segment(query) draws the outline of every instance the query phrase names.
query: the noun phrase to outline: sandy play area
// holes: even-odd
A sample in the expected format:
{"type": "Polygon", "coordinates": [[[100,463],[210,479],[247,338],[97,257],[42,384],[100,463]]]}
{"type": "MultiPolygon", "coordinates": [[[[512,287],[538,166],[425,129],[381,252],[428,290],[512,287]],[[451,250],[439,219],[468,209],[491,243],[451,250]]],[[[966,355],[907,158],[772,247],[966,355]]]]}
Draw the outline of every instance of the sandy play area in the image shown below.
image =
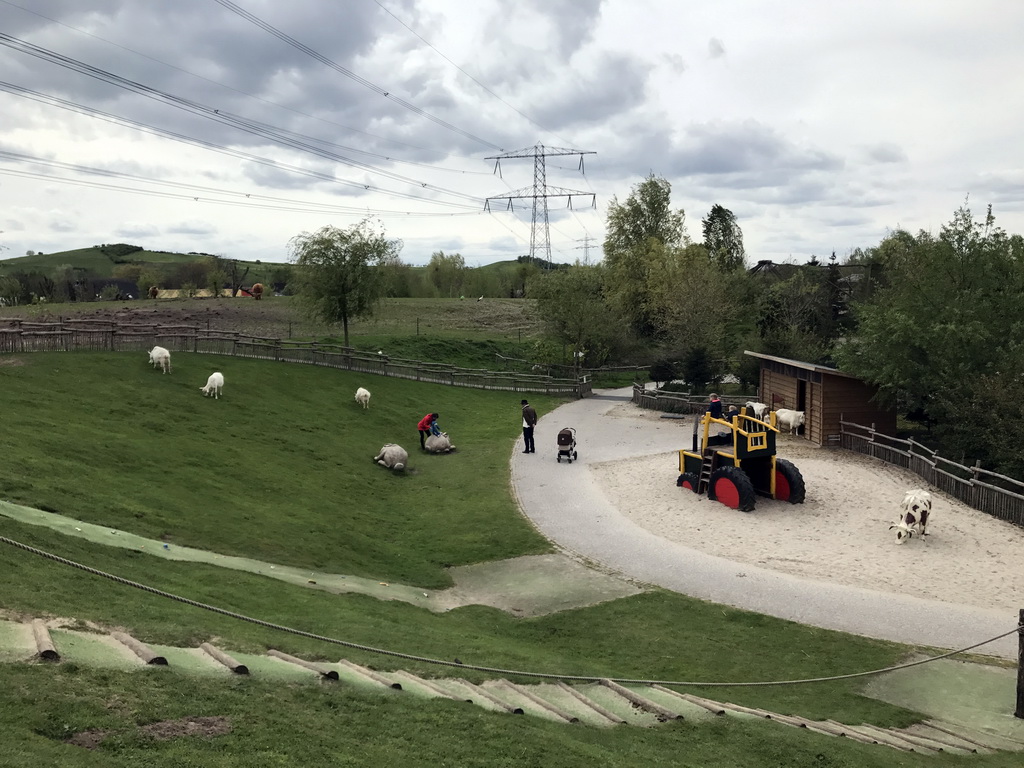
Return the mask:
{"type": "MultiPolygon", "coordinates": [[[[896,518],[905,491],[925,485],[917,475],[865,456],[837,449],[818,449],[801,438],[783,435],[778,442],[778,456],[791,460],[800,470],[807,486],[806,503],[795,505],[759,497],[755,512],[742,513],[675,486],[678,470],[678,454],[674,452],[591,465],[590,470],[608,500],[635,523],[661,536],[709,554],[798,576],[972,606],[1014,610],[1024,607],[1024,529],[983,514],[932,488],[933,509],[928,536],[899,545],[888,527],[896,518]]],[[[606,416],[610,418],[660,419],[660,415],[628,405],[617,406],[606,416]]],[[[691,422],[679,422],[681,436],[692,435],[691,422]]]]}

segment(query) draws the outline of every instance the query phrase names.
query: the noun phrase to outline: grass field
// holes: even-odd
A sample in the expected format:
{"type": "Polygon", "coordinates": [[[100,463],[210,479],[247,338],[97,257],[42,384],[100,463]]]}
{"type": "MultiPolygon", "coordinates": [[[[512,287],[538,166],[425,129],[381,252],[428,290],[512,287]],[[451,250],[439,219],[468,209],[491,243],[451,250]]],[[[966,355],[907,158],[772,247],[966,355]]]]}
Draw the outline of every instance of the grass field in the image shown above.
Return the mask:
{"type": "MultiPolygon", "coordinates": [[[[170,377],[149,368],[144,354],[74,353],[9,356],[0,367],[0,395],[5,421],[0,443],[0,497],[181,544],[300,566],[427,586],[445,586],[447,566],[546,551],[548,546],[519,515],[508,491],[508,457],[519,431],[518,394],[460,390],[293,365],[176,353],[170,377]],[[460,449],[452,456],[426,457],[413,450],[412,472],[398,477],[368,461],[385,441],[415,447],[415,420],[434,409],[460,449]],[[197,390],[215,368],[227,377],[223,400],[204,399],[197,390]],[[360,410],[351,396],[360,384],[374,392],[369,411],[360,410]]],[[[594,731],[477,712],[452,704],[426,705],[339,689],[273,687],[254,681],[226,684],[76,669],[0,666],[0,746],[12,765],[523,765],[961,765],[958,757],[917,757],[760,723],[594,731]],[[208,741],[187,738],[152,743],[136,726],[188,715],[221,715],[235,724],[231,732],[208,741]],[[66,735],[92,728],[114,728],[119,734],[94,753],[59,743],[66,735]]],[[[474,605],[444,614],[359,595],[332,595],[213,566],[169,562],[0,518],[3,535],[112,573],[231,610],[362,644],[475,664],[553,672],[670,679],[759,680],[839,674],[887,666],[908,649],[739,611],[661,591],[534,619],[518,619],[494,609],[474,605]]],[[[70,616],[128,630],[146,642],[193,645],[215,638],[237,650],[278,649],[310,658],[337,659],[338,649],[141,593],[6,547],[0,608],[13,616],[70,616]]],[[[804,687],[729,689],[728,700],[814,718],[893,725],[914,721],[914,714],[861,696],[855,680],[804,687]]],[[[345,650],[346,657],[378,666],[438,674],[433,667],[345,650]]],[[[1014,765],[1005,755],[972,759],[972,766],[1014,765]]],[[[558,401],[531,397],[543,414],[558,401]]]]}

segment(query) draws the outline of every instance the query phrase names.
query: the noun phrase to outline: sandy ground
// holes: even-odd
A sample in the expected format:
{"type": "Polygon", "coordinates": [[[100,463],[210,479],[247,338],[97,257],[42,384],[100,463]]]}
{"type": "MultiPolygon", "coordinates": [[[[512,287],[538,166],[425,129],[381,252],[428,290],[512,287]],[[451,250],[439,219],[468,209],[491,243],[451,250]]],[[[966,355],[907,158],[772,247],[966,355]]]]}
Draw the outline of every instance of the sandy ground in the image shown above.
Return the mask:
{"type": "MultiPolygon", "coordinates": [[[[801,470],[807,489],[806,502],[796,505],[759,497],[755,512],[741,513],[674,485],[678,474],[678,454],[674,452],[591,465],[595,480],[611,503],[638,525],[660,536],[715,556],[808,578],[984,608],[1017,609],[1024,607],[1024,529],[989,516],[931,488],[934,506],[927,536],[899,545],[888,526],[896,520],[905,491],[925,486],[919,476],[872,458],[841,450],[816,448],[799,437],[781,436],[777,454],[792,461],[801,470]]],[[[660,419],[660,415],[625,404],[611,409],[608,418],[660,419]]],[[[691,422],[680,421],[680,448],[690,445],[691,422]]]]}

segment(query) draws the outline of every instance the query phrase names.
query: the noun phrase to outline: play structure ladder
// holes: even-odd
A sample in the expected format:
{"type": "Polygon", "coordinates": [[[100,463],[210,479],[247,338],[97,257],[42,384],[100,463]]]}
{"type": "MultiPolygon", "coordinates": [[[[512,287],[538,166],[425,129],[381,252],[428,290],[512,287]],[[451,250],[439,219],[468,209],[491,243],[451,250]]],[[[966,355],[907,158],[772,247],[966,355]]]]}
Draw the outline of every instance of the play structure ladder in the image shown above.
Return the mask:
{"type": "Polygon", "coordinates": [[[713,473],[715,460],[717,453],[714,447],[704,448],[701,470],[696,490],[698,494],[706,492],[710,483],[711,474],[713,473]]]}

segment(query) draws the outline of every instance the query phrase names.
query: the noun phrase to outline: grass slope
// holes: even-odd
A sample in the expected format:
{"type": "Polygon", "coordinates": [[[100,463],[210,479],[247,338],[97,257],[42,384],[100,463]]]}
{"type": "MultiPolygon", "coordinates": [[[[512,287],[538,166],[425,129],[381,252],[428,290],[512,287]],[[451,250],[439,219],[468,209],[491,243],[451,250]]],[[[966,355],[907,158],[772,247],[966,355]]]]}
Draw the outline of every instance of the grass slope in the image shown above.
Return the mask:
{"type": "MultiPolygon", "coordinates": [[[[457,390],[286,364],[175,353],[175,373],[165,377],[148,366],[144,354],[25,354],[0,368],[5,429],[0,437],[0,497],[181,543],[280,562],[433,586],[446,585],[445,565],[546,551],[549,547],[520,517],[509,495],[507,458],[518,429],[518,394],[457,390]],[[424,457],[413,451],[413,472],[403,478],[371,464],[369,458],[386,440],[416,445],[415,420],[427,410],[438,410],[461,450],[450,457],[424,457]],[[197,391],[214,368],[226,375],[225,397],[215,402],[197,391]],[[371,409],[364,412],[351,399],[357,384],[372,390],[371,409]]],[[[0,746],[23,761],[57,765],[70,754],[105,765],[157,765],[442,764],[659,765],[917,765],[917,758],[760,724],[598,732],[467,711],[456,704],[424,707],[342,691],[277,689],[260,684],[217,685],[71,669],[47,670],[1,666],[0,746]],[[185,740],[153,745],[134,732],[134,724],[184,715],[225,714],[236,720],[238,730],[210,742],[185,740]],[[52,739],[92,727],[128,728],[97,755],[70,752],[52,739]],[[57,674],[60,684],[44,686],[41,676],[57,674]]],[[[658,591],[579,610],[526,620],[477,605],[439,615],[409,605],[354,595],[331,595],[217,567],[165,561],[0,518],[1,534],[114,574],[231,610],[362,644],[469,663],[550,672],[698,680],[786,679],[837,674],[887,666],[906,653],[898,646],[811,628],[658,591]]],[[[127,629],[146,642],[191,645],[216,638],[224,647],[253,652],[272,647],[311,658],[350,658],[388,669],[404,667],[436,676],[437,668],[327,645],[175,603],[0,544],[4,571],[0,608],[16,616],[65,615],[127,629]]],[[[893,725],[913,721],[912,713],[861,696],[856,680],[823,685],[727,690],[730,701],[813,717],[893,725]]],[[[971,761],[981,766],[1010,764],[995,756],[971,761]]],[[[953,765],[952,758],[930,757],[928,765],[953,765]]],[[[533,397],[543,413],[556,403],[533,397]]]]}
{"type": "MultiPolygon", "coordinates": [[[[0,387],[4,392],[9,459],[0,479],[0,495],[9,500],[171,542],[285,564],[435,587],[449,585],[445,567],[549,550],[548,544],[517,514],[506,488],[508,457],[520,425],[518,394],[466,390],[304,366],[175,353],[173,374],[163,375],[140,353],[21,355],[22,365],[0,367],[0,387]],[[434,410],[460,450],[449,456],[420,455],[416,425],[423,414],[434,410]],[[410,473],[395,475],[369,461],[388,441],[402,444],[412,454],[410,473]],[[212,370],[223,371],[227,383],[221,400],[204,398],[198,390],[212,370]],[[362,410],[352,395],[361,384],[374,393],[369,410],[362,410]],[[447,525],[438,527],[432,509],[443,508],[447,525]]],[[[550,398],[535,398],[542,412],[555,404],[550,398]]]]}
{"type": "MultiPolygon", "coordinates": [[[[717,722],[696,726],[678,723],[647,730],[634,728],[596,729],[554,724],[535,718],[492,714],[458,702],[437,700],[426,706],[397,694],[373,694],[338,686],[273,686],[249,679],[215,684],[179,679],[156,670],[146,674],[105,673],[73,668],[0,667],[0,679],[9,693],[0,702],[0,721],[6,766],[31,765],[176,768],[187,765],[210,768],[339,766],[388,767],[558,766],[562,768],[610,768],[618,766],[748,768],[760,766],[820,766],[827,768],[944,767],[966,765],[963,758],[900,753],[888,748],[867,746],[766,722],[717,722]],[[210,738],[185,737],[156,742],[138,728],[157,721],[200,716],[228,718],[230,733],[210,738]],[[63,743],[70,735],[90,729],[106,729],[112,734],[94,751],[63,743]]],[[[970,758],[971,767],[1000,768],[1018,765],[1019,756],[1000,755],[970,758]]]]}

